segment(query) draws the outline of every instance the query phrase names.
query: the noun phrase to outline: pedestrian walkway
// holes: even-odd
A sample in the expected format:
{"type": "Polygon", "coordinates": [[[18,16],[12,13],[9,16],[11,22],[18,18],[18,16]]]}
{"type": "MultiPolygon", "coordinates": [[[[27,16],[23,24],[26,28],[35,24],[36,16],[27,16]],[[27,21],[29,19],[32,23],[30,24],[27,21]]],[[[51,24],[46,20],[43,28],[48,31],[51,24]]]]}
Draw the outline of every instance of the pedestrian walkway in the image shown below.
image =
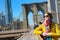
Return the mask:
{"type": "Polygon", "coordinates": [[[23,36],[21,36],[23,37],[16,40],[20,40],[34,40],[33,28],[31,31],[27,33],[23,36]]]}

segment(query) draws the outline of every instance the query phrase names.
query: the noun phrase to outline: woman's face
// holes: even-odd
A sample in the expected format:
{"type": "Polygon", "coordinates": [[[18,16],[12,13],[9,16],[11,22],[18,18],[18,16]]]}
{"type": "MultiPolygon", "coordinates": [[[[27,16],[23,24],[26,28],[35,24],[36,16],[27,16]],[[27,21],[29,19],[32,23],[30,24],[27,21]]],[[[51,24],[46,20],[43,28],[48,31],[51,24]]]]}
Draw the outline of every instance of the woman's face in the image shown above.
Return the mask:
{"type": "Polygon", "coordinates": [[[44,18],[45,20],[49,20],[50,18],[51,17],[47,14],[45,14],[44,18]]]}

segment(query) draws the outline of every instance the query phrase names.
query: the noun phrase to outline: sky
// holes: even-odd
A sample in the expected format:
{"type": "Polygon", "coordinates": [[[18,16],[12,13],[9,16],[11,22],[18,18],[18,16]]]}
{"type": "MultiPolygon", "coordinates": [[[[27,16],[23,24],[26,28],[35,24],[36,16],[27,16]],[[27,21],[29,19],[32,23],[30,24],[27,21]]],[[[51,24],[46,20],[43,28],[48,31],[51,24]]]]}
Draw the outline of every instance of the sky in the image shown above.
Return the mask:
{"type": "MultiPolygon", "coordinates": [[[[22,10],[22,4],[28,4],[33,3],[44,2],[48,0],[11,0],[11,4],[13,16],[14,19],[17,19],[19,16],[20,14],[20,19],[22,22],[23,18],[22,20],[23,17],[21,16],[22,10]]],[[[3,11],[4,15],[6,15],[5,12],[5,7],[4,0],[0,0],[0,12],[3,11]]],[[[33,17],[33,13],[32,15],[30,11],[28,18],[29,18],[28,21],[29,19],[29,24],[32,25],[33,24],[33,20],[31,20],[33,17]]]]}

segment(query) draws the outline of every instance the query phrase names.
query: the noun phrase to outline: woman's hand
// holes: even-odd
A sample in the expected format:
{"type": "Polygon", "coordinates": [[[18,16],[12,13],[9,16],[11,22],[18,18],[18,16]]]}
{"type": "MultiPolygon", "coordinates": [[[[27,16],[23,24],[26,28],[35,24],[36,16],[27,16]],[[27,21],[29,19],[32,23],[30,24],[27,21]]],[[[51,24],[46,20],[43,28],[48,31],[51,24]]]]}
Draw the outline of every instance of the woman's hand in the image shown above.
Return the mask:
{"type": "Polygon", "coordinates": [[[50,33],[44,33],[41,35],[46,36],[50,36],[50,33]]]}

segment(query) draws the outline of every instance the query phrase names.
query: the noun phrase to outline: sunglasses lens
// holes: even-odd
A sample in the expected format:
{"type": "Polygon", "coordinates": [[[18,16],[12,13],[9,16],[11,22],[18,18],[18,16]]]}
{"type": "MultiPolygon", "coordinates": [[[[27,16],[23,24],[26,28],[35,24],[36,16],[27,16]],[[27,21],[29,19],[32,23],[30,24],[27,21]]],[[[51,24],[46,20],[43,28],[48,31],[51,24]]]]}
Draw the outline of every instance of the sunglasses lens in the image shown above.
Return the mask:
{"type": "Polygon", "coordinates": [[[47,15],[45,16],[43,17],[50,17],[47,15]]]}

